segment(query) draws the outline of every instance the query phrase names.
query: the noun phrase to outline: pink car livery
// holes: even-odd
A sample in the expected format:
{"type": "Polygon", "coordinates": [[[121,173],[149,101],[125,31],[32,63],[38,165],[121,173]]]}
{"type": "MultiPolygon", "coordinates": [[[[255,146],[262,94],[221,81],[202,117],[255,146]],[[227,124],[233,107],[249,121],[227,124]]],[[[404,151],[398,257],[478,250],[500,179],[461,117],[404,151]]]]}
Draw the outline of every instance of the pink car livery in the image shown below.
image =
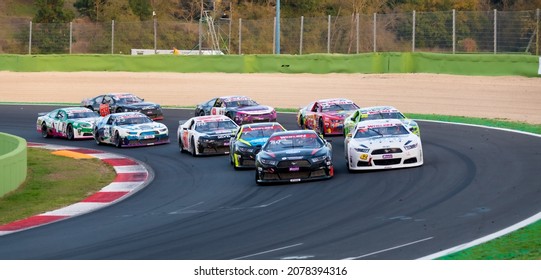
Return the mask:
{"type": "Polygon", "coordinates": [[[195,112],[195,116],[214,115],[224,115],[230,118],[239,125],[258,122],[272,122],[276,121],[277,115],[275,110],[273,107],[259,104],[250,98],[245,96],[225,96],[221,97],[218,97],[197,105],[195,112]]]}
{"type": "Polygon", "coordinates": [[[344,120],[346,117],[359,108],[354,102],[348,99],[340,98],[335,98],[331,99],[323,99],[315,101],[300,109],[297,115],[298,125],[305,129],[311,129],[316,131],[323,135],[338,135],[343,134],[344,120]]]}

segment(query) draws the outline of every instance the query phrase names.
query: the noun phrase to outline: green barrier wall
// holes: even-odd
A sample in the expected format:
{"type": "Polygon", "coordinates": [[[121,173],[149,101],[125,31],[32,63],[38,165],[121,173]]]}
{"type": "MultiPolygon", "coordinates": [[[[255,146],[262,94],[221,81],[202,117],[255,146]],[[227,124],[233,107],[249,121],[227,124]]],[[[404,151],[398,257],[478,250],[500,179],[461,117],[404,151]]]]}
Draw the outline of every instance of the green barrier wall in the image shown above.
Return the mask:
{"type": "Polygon", "coordinates": [[[0,197],[7,193],[12,191],[19,187],[25,180],[27,175],[27,142],[22,138],[0,132],[0,197]]]}
{"type": "Polygon", "coordinates": [[[0,55],[0,71],[30,72],[53,71],[67,72],[78,71],[116,71],[139,72],[174,72],[187,73],[210,72],[241,73],[312,73],[317,74],[338,73],[426,73],[495,76],[507,75],[515,76],[538,77],[539,61],[538,57],[529,55],[483,54],[455,54],[415,53],[371,53],[350,55],[334,54],[286,55],[227,55],[213,56],[209,55],[197,56],[153,55],[130,56],[126,55],[0,55]]]}

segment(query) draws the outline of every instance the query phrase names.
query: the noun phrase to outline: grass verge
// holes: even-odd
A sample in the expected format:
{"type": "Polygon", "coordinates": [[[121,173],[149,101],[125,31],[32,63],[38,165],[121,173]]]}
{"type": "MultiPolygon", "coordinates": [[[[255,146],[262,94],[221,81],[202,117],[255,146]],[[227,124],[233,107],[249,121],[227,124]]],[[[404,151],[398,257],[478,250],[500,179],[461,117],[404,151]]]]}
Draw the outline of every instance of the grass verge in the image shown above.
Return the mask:
{"type": "Polygon", "coordinates": [[[78,202],[112,182],[116,175],[113,167],[104,163],[98,159],[76,159],[54,155],[48,150],[36,148],[28,148],[28,176],[22,186],[0,198],[0,224],[4,224],[36,215],[48,211],[57,209],[78,202]]]}

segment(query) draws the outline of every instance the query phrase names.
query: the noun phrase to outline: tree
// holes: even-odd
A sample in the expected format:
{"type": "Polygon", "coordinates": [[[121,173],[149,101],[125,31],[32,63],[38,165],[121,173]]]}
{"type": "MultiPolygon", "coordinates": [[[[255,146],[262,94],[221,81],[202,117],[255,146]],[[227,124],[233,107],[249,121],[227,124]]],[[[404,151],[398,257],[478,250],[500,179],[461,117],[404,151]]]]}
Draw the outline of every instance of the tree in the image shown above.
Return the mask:
{"type": "Polygon", "coordinates": [[[69,26],[67,23],[71,21],[74,17],[73,12],[64,9],[64,0],[36,0],[37,11],[33,21],[37,24],[33,34],[34,40],[38,45],[33,49],[38,51],[36,52],[49,53],[66,53],[69,47],[69,26]]]}
{"type": "Polygon", "coordinates": [[[81,15],[86,16],[88,16],[91,20],[96,21],[100,21],[106,4],[107,4],[108,0],[77,0],[73,5],[81,15]]]}

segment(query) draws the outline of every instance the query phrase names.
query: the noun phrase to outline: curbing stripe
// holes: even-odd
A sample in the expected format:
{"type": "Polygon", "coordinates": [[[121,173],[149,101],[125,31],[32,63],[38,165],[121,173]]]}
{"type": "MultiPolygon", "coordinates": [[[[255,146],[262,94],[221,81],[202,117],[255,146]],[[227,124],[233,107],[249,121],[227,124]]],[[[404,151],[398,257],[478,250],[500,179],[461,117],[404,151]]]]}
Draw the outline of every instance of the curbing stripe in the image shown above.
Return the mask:
{"type": "Polygon", "coordinates": [[[150,168],[134,159],[120,155],[97,150],[74,147],[28,142],[27,147],[41,148],[54,151],[53,153],[60,151],[61,153],[84,157],[92,157],[97,158],[112,166],[117,174],[114,181],[97,192],[84,199],[80,202],[58,209],[3,225],[0,225],[0,236],[44,225],[91,212],[108,206],[118,202],[147,186],[153,179],[153,174],[150,168]]]}

